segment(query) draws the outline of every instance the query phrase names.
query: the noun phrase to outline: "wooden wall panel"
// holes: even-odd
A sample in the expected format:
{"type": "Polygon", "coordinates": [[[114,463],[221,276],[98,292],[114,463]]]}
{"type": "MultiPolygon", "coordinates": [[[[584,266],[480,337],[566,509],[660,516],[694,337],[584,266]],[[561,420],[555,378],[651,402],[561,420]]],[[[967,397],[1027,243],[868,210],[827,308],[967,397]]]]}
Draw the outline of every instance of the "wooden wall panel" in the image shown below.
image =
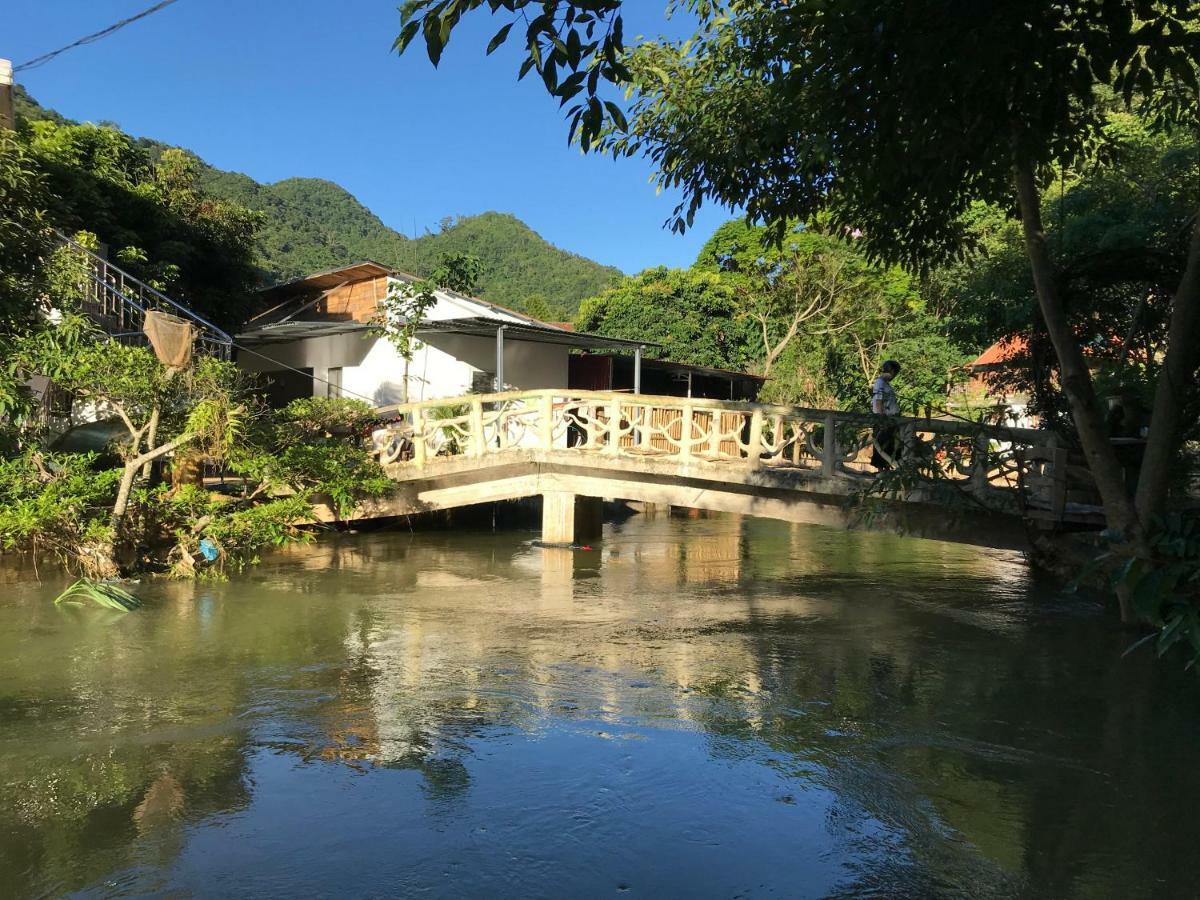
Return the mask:
{"type": "Polygon", "coordinates": [[[386,297],[387,287],[386,275],[354,282],[334,288],[318,305],[317,311],[320,316],[335,320],[347,320],[366,323],[375,318],[380,302],[386,297]]]}

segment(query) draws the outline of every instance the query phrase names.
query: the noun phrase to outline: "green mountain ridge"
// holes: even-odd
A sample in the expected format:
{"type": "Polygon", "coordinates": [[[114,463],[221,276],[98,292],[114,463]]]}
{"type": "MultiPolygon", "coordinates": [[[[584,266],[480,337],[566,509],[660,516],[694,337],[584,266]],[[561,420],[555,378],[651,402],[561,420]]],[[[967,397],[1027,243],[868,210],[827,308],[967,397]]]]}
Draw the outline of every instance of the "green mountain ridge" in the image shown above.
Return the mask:
{"type": "MultiPolygon", "coordinates": [[[[573,314],[582,300],[615,285],[624,275],[619,270],[554,246],[514,215],[493,211],[447,220],[442,230],[411,239],[391,228],[343,187],[325,179],[296,177],[269,184],[260,183],[245,174],[218,169],[203,162],[201,185],[207,193],[259,212],[265,220],[257,238],[257,262],[266,285],[369,259],[423,277],[436,267],[443,253],[472,253],[480,259],[484,268],[478,283],[478,295],[498,304],[523,310],[531,298],[541,298],[573,314]]],[[[18,115],[25,118],[47,118],[64,123],[63,116],[38,104],[18,86],[16,99],[18,115]]],[[[171,146],[151,139],[139,139],[153,154],[171,146]]]]}

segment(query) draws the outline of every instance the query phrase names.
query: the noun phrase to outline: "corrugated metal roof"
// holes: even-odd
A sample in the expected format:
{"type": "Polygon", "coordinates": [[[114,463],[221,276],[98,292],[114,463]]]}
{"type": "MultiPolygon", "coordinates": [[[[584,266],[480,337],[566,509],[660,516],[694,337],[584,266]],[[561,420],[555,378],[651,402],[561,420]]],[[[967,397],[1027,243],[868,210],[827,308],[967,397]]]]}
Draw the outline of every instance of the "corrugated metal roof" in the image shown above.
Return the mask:
{"type": "MultiPolygon", "coordinates": [[[[541,326],[485,317],[425,321],[419,326],[417,334],[457,334],[486,337],[494,337],[498,329],[504,328],[505,340],[561,345],[583,349],[620,349],[631,350],[639,346],[658,346],[641,342],[577,332],[569,332],[548,326],[541,326]]],[[[236,341],[249,345],[275,344],[352,333],[368,333],[375,327],[369,324],[349,321],[309,320],[292,320],[249,329],[236,335],[236,341]]]]}
{"type": "Polygon", "coordinates": [[[488,317],[468,317],[425,322],[420,327],[418,333],[444,333],[494,337],[499,328],[504,327],[505,340],[525,341],[563,345],[585,349],[622,349],[631,350],[641,346],[659,346],[651,342],[614,338],[581,332],[566,331],[549,325],[516,323],[488,317]]]}
{"type": "Polygon", "coordinates": [[[328,290],[341,284],[398,273],[388,267],[370,260],[365,260],[323,272],[316,273],[298,278],[262,289],[257,293],[271,301],[277,301],[296,294],[328,290]]]}
{"type": "Polygon", "coordinates": [[[235,341],[248,345],[259,345],[283,343],[356,332],[367,333],[373,328],[370,324],[351,321],[307,320],[295,320],[281,323],[265,325],[245,331],[235,335],[235,341]]]}

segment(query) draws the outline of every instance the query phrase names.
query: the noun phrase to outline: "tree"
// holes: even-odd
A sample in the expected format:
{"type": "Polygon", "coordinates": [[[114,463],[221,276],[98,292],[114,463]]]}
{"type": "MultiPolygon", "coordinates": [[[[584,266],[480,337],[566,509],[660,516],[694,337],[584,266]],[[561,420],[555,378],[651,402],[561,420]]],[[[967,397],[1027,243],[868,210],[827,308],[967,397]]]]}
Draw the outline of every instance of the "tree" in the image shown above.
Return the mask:
{"type": "Polygon", "coordinates": [[[477,289],[478,281],[484,271],[483,263],[477,256],[462,252],[447,252],[442,254],[438,264],[429,279],[438,287],[466,295],[473,295],[477,289]]]}
{"type": "Polygon", "coordinates": [[[751,350],[754,334],[740,315],[734,289],[717,273],[667,269],[661,266],[628,278],[620,285],[582,303],[576,323],[581,330],[648,342],[647,355],[654,358],[667,357],[677,362],[738,370],[743,370],[754,361],[751,350]]]}
{"type": "Polygon", "coordinates": [[[295,525],[312,515],[312,504],[318,495],[329,496],[343,513],[360,499],[385,493],[391,484],[357,441],[362,427],[374,417],[364,403],[341,400],[298,401],[281,412],[269,411],[252,392],[234,364],[200,356],[184,375],[166,369],[148,349],[108,340],[81,317],[67,309],[56,324],[32,328],[4,339],[0,395],[16,392],[32,372],[45,375],[74,396],[75,405],[102,419],[112,417],[125,433],[110,442],[103,453],[53,450],[56,433],[47,419],[31,416],[6,420],[13,435],[0,459],[0,549],[51,550],[70,567],[99,578],[165,568],[181,575],[195,575],[204,540],[217,552],[216,570],[247,563],[262,546],[303,537],[295,525]],[[187,455],[218,466],[245,484],[240,496],[223,496],[176,479],[172,486],[155,479],[148,465],[173,454],[177,468],[187,455]],[[330,432],[331,422],[349,425],[349,436],[330,432]]]}
{"type": "Polygon", "coordinates": [[[518,307],[530,316],[544,322],[565,322],[571,320],[572,314],[566,305],[557,301],[549,300],[542,294],[534,294],[525,298],[518,307]]]}
{"type": "MultiPolygon", "coordinates": [[[[534,4],[515,0],[504,7],[524,16],[526,6],[542,10],[525,32],[527,56],[522,72],[536,69],[563,103],[586,90],[570,115],[585,150],[597,139],[614,154],[644,154],[657,165],[660,184],[685,193],[672,225],[682,231],[705,201],[744,207],[750,220],[772,224],[781,237],[785,222],[825,215],[834,228],[861,229],[868,253],[919,268],[964,253],[962,218],[976,201],[1001,203],[1019,211],[1026,257],[1078,438],[1102,498],[1109,526],[1136,544],[1165,507],[1172,460],[1178,451],[1184,401],[1200,356],[1200,228],[1193,219],[1185,269],[1174,293],[1165,355],[1158,372],[1149,437],[1136,499],[1128,495],[1081,347],[1065,309],[1056,261],[1046,243],[1041,194],[1048,173],[1084,158],[1102,137],[1103,87],[1111,87],[1127,104],[1154,103],[1165,117],[1195,119],[1200,10],[1191,0],[1085,0],[1080,3],[841,0],[829,3],[764,4],[751,0],[696,0],[688,5],[699,18],[698,33],[686,42],[647,41],[621,58],[620,3],[555,0],[534,4]],[[633,94],[631,113],[597,97],[602,80],[620,84],[633,94]],[[594,39],[597,14],[606,18],[603,40],[594,39]]],[[[421,30],[434,64],[462,14],[482,6],[481,0],[418,0],[409,4],[400,49],[421,30]]]]}
{"type": "Polygon", "coordinates": [[[94,125],[64,124],[48,120],[21,120],[19,138],[46,186],[46,215],[60,230],[88,230],[109,246],[119,264],[144,281],[231,330],[244,321],[246,298],[257,283],[258,273],[253,262],[254,238],[262,217],[236,204],[209,196],[200,188],[200,162],[185,151],[167,148],[155,155],[115,128],[94,125]]]}
{"type": "Polygon", "coordinates": [[[720,227],[700,252],[696,267],[721,272],[735,289],[741,315],[750,320],[761,339],[760,372],[768,377],[777,358],[799,334],[802,324],[807,335],[854,327],[871,268],[844,242],[810,229],[794,227],[780,244],[767,242],[765,230],[737,220],[720,227]]]}
{"type": "MultiPolygon", "coordinates": [[[[47,201],[43,180],[32,158],[11,132],[0,130],[0,332],[10,330],[28,322],[35,312],[44,289],[39,261],[49,251],[49,235],[44,212],[47,201]]],[[[7,412],[0,404],[0,416],[7,412]]]]}

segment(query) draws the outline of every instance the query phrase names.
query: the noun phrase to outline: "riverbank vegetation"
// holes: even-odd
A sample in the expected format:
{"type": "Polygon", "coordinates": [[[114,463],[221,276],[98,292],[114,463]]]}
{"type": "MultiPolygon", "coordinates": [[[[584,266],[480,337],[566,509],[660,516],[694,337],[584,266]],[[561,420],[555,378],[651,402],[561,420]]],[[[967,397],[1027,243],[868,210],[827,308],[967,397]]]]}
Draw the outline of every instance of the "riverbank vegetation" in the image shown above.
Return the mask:
{"type": "MultiPolygon", "coordinates": [[[[165,287],[177,287],[212,312],[230,314],[247,296],[233,291],[247,258],[254,217],[199,195],[188,181],[186,161],[166,155],[148,170],[132,165],[129,146],[98,129],[55,130],[35,127],[21,136],[0,132],[0,229],[0,515],[0,550],[52,556],[83,575],[100,578],[156,571],[182,575],[223,572],[250,563],[263,546],[306,539],[315,501],[344,512],[364,498],[384,493],[389,484],[361,440],[374,415],[364,403],[350,400],[306,400],[272,411],[235,364],[200,354],[185,368],[168,367],[148,348],[115,341],[94,326],[82,306],[89,267],[73,247],[55,242],[48,227],[82,210],[104,221],[100,208],[118,203],[142,229],[119,231],[127,241],[116,254],[165,287]],[[232,244],[235,251],[224,266],[202,261],[232,244]],[[142,248],[166,246],[171,254],[148,256],[142,248]],[[222,484],[205,483],[205,471],[221,474],[222,484]],[[68,187],[69,202],[56,191],[68,187]]],[[[97,236],[83,231],[75,236],[80,246],[96,246],[97,236]]]]}

